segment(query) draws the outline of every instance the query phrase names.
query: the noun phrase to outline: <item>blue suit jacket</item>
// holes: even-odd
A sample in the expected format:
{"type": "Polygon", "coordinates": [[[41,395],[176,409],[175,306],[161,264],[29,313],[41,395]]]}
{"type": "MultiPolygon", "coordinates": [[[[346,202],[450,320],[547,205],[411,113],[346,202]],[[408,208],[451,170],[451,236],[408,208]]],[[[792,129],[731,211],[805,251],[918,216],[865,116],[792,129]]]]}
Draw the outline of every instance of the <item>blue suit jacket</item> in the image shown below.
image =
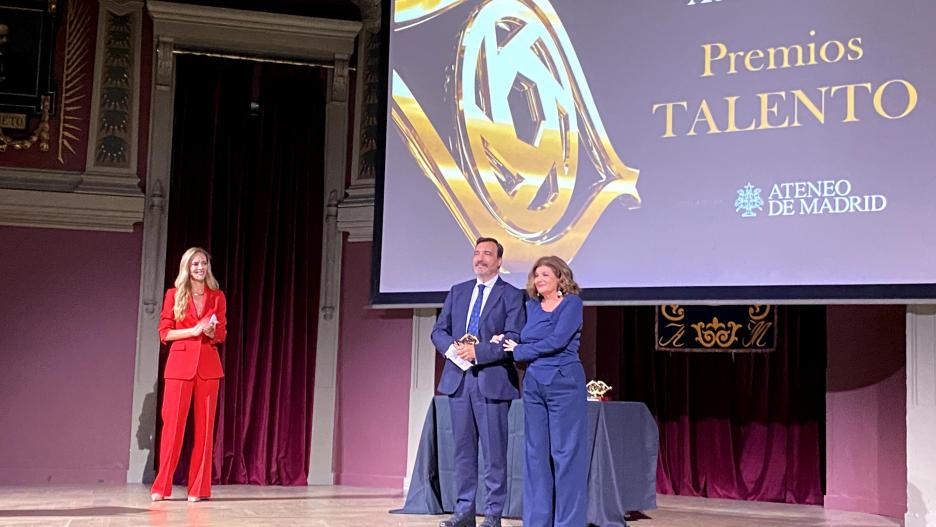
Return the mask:
{"type": "MultiPolygon", "coordinates": [[[[479,342],[475,347],[479,389],[482,395],[490,399],[507,400],[519,398],[517,370],[511,358],[504,352],[501,344],[490,344],[491,336],[502,334],[508,339],[518,340],[522,328],[525,322],[524,293],[498,277],[491,291],[479,319],[479,342]]],[[[443,355],[451,344],[466,333],[466,325],[471,297],[477,281],[471,280],[453,286],[447,296],[430,337],[437,351],[443,355]]],[[[451,395],[457,391],[466,373],[446,358],[438,389],[441,394],[451,395]]]]}

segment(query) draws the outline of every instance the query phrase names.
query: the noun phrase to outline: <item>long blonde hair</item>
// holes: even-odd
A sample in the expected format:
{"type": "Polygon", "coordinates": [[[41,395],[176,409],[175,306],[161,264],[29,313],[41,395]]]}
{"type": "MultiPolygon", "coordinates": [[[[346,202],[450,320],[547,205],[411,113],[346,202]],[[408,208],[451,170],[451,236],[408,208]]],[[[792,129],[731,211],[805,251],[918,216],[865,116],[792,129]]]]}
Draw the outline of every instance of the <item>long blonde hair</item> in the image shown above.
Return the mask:
{"type": "Polygon", "coordinates": [[[529,273],[526,288],[529,297],[542,300],[542,297],[537,290],[534,282],[536,270],[540,267],[545,266],[551,269],[558,280],[558,289],[561,294],[580,294],[580,288],[573,278],[573,274],[569,266],[564,260],[557,256],[543,256],[538,259],[529,273]]]}
{"type": "Polygon", "coordinates": [[[199,254],[204,255],[207,261],[207,266],[205,283],[208,288],[214,290],[219,290],[219,284],[212,272],[211,265],[211,256],[207,251],[199,247],[190,247],[183,255],[180,262],[179,273],[174,283],[176,290],[174,308],[174,316],[176,321],[183,320],[188,302],[191,297],[191,290],[190,271],[191,263],[195,256],[199,254]]]}

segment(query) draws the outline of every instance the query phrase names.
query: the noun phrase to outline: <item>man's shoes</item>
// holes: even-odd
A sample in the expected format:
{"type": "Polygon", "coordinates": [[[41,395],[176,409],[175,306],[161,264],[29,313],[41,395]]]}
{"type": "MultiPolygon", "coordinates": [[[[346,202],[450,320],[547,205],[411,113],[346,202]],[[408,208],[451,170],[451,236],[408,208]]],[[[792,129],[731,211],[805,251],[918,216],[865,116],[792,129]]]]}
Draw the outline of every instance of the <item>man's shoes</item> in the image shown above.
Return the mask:
{"type": "Polygon", "coordinates": [[[476,527],[475,515],[472,513],[461,515],[453,514],[450,518],[439,523],[439,527],[476,527]]]}
{"type": "Polygon", "coordinates": [[[497,516],[485,516],[484,520],[479,527],[501,527],[501,518],[497,516]]]}

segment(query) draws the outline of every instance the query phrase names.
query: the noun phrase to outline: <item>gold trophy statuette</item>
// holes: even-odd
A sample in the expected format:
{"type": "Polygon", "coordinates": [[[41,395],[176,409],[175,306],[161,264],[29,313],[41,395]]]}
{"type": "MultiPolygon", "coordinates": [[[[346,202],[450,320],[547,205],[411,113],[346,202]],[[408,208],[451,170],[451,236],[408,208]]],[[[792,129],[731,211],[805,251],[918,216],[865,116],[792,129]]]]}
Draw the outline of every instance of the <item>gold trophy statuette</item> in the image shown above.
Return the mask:
{"type": "Polygon", "coordinates": [[[469,344],[477,344],[481,341],[476,336],[469,333],[467,333],[456,341],[460,343],[465,345],[469,344]]]}
{"type": "Polygon", "coordinates": [[[604,395],[613,388],[604,382],[599,380],[592,380],[587,383],[586,386],[589,401],[605,401],[609,399],[604,395]]]}

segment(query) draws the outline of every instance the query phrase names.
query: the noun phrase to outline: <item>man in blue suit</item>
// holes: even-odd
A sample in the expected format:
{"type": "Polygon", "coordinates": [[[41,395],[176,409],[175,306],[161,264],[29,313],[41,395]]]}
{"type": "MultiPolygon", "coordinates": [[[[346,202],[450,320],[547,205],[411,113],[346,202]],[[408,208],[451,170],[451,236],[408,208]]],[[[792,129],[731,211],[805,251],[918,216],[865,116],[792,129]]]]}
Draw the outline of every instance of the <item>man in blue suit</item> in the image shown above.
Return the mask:
{"type": "Polygon", "coordinates": [[[484,483],[488,493],[481,527],[501,527],[501,518],[506,498],[506,483],[508,425],[507,420],[510,401],[519,397],[517,370],[500,343],[491,343],[491,337],[497,335],[516,340],[525,321],[523,292],[504,281],[498,276],[503,256],[503,246],[495,239],[482,237],[476,241],[473,259],[473,267],[476,278],[453,286],[447,296],[431,335],[435,348],[447,358],[437,391],[449,396],[454,437],[457,492],[455,511],[451,518],[440,522],[440,527],[475,527],[475,504],[478,485],[478,451],[479,439],[484,456],[484,483]]]}

